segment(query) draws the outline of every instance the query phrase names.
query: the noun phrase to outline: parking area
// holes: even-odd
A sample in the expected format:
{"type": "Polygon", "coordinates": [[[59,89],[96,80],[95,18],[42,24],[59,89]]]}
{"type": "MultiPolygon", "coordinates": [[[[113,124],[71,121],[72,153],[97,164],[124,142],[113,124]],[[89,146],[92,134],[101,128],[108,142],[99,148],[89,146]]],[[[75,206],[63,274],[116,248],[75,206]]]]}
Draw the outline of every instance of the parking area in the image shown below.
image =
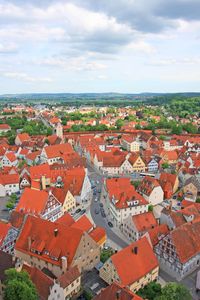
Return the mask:
{"type": "Polygon", "coordinates": [[[99,276],[98,272],[95,268],[94,270],[88,272],[83,275],[82,283],[86,290],[90,291],[93,295],[93,296],[98,295],[101,290],[102,289],[108,286],[99,276]]]}

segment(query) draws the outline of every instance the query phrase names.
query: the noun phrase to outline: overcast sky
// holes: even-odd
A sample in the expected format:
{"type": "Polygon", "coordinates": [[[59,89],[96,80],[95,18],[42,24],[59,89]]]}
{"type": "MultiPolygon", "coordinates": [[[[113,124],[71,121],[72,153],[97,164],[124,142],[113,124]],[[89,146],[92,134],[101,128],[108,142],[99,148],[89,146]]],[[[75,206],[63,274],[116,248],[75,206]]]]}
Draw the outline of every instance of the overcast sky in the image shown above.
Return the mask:
{"type": "Polygon", "coordinates": [[[126,92],[130,93],[141,92],[165,92],[200,91],[200,0],[47,0],[34,0],[30,1],[22,0],[0,0],[0,94],[6,93],[47,92],[126,92]]]}

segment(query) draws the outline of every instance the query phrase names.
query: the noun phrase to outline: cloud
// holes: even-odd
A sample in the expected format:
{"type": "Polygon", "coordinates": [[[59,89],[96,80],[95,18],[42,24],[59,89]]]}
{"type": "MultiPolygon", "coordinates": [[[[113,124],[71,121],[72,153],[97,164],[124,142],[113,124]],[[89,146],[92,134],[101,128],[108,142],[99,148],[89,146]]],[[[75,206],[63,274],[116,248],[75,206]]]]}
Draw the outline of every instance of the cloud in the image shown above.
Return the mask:
{"type": "Polygon", "coordinates": [[[35,61],[35,64],[38,64],[48,66],[61,68],[65,70],[72,71],[90,71],[103,70],[107,68],[108,67],[104,64],[100,62],[96,61],[91,61],[87,60],[87,58],[83,56],[79,56],[81,57],[72,58],[58,57],[53,57],[45,58],[39,61],[35,61]]]}
{"type": "Polygon", "coordinates": [[[47,77],[34,77],[29,75],[25,73],[17,72],[5,72],[1,74],[1,76],[9,78],[18,80],[28,82],[33,82],[33,83],[37,82],[41,82],[45,83],[44,82],[48,83],[52,82],[52,79],[47,77]]]}
{"type": "Polygon", "coordinates": [[[5,54],[14,53],[18,50],[18,46],[16,44],[12,43],[4,44],[0,43],[0,54],[5,54]]]}

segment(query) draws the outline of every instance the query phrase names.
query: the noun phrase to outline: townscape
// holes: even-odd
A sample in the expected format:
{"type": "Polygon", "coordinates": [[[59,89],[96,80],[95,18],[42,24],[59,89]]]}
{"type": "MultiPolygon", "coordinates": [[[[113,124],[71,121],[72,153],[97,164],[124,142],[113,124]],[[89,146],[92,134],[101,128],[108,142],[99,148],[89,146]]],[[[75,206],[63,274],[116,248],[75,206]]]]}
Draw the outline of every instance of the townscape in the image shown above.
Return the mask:
{"type": "Polygon", "coordinates": [[[185,98],[180,101],[176,99],[164,106],[160,101],[132,106],[124,104],[116,105],[96,104],[75,106],[61,103],[34,103],[15,101],[2,104],[0,116],[0,299],[14,299],[17,291],[25,293],[22,299],[62,300],[67,299],[121,300],[164,299],[200,299],[198,273],[200,269],[200,127],[199,98],[185,98]],[[174,293],[174,298],[167,296],[174,293]]]}

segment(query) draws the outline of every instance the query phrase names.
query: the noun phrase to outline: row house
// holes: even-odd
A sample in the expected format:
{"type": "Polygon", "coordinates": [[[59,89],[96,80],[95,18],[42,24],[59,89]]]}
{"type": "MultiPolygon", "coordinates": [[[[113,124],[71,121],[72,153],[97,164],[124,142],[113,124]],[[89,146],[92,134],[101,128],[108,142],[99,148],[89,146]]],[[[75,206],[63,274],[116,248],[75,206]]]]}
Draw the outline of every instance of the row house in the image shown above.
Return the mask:
{"type": "Polygon", "coordinates": [[[159,268],[158,261],[153,251],[151,246],[146,237],[144,237],[139,240],[131,244],[110,257],[103,265],[100,270],[100,276],[104,281],[110,285],[115,282],[123,287],[125,287],[135,293],[141,288],[153,281],[157,280],[159,268]]]}
{"type": "Polygon", "coordinates": [[[62,214],[61,208],[61,204],[57,199],[52,193],[51,191],[48,192],[43,190],[43,191],[38,190],[29,188],[25,188],[25,189],[16,208],[16,212],[21,212],[25,214],[31,214],[47,220],[54,221],[56,221],[62,214]]]}
{"type": "Polygon", "coordinates": [[[132,153],[129,158],[128,160],[130,163],[132,167],[132,172],[145,172],[146,168],[146,164],[145,163],[139,154],[132,153]]]}
{"type": "Polygon", "coordinates": [[[26,221],[15,245],[15,255],[30,265],[41,269],[46,268],[50,271],[57,277],[61,276],[65,272],[71,268],[77,266],[80,272],[92,270],[96,264],[100,262],[100,247],[92,238],[88,233],[79,229],[68,227],[62,224],[45,220],[32,216],[28,216],[26,221]]]}
{"type": "Polygon", "coordinates": [[[148,202],[138,193],[136,191],[129,178],[113,178],[111,179],[106,179],[103,186],[101,195],[102,201],[105,205],[109,217],[111,218],[115,225],[119,226],[122,229],[125,219],[133,215],[137,215],[148,211],[148,202]]]}

